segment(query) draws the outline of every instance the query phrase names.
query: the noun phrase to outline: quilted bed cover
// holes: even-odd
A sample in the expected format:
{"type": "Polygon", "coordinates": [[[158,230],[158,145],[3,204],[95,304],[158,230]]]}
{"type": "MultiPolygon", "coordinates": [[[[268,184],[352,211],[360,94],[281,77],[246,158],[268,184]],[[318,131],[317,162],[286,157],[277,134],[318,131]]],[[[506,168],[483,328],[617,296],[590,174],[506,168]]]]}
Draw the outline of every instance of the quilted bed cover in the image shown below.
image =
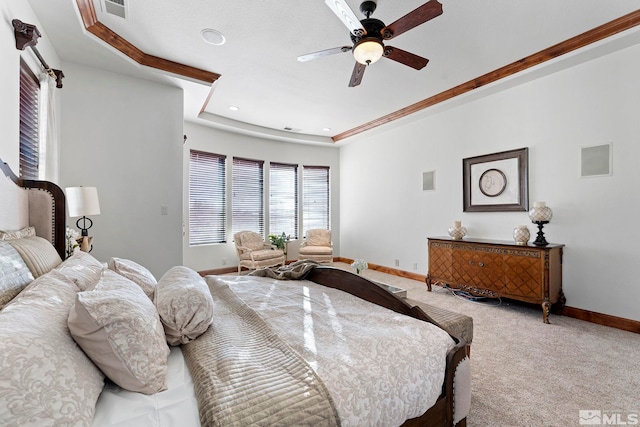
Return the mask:
{"type": "MultiPolygon", "coordinates": [[[[397,425],[422,414],[436,402],[442,388],[447,353],[455,344],[447,333],[435,326],[374,305],[344,292],[303,280],[280,280],[264,277],[207,276],[207,280],[217,308],[237,306],[233,310],[248,310],[266,323],[275,337],[282,340],[277,345],[296,357],[300,356],[302,365],[312,370],[312,376],[320,395],[327,391],[332,414],[336,412],[341,426],[397,425]]],[[[151,396],[123,391],[114,386],[106,387],[98,402],[95,426],[126,426],[144,425],[165,427],[199,425],[197,400],[192,377],[196,380],[195,389],[202,395],[202,387],[209,388],[205,394],[214,395],[221,388],[206,385],[202,373],[187,370],[183,351],[190,357],[186,346],[182,352],[180,348],[172,348],[169,363],[168,390],[151,396]]],[[[239,399],[239,405],[251,405],[250,397],[241,389],[227,386],[217,398],[227,401],[239,399]]],[[[240,425],[247,420],[225,418],[221,425],[240,425]]],[[[204,419],[201,406],[200,419],[209,424],[217,415],[210,413],[204,419]]],[[[214,322],[208,333],[216,326],[218,312],[214,308],[214,322]]],[[[223,405],[228,414],[235,411],[223,405]]],[[[282,387],[288,393],[292,393],[288,387],[282,387]]],[[[292,394],[304,394],[304,389],[292,394]]]]}

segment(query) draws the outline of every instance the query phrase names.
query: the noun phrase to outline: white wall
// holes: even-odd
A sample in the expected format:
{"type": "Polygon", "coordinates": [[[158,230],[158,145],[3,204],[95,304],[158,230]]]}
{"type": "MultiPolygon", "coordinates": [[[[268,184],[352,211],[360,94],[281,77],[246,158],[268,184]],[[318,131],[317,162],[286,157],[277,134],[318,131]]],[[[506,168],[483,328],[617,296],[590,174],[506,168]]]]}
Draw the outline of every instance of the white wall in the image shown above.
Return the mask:
{"type": "MultiPolygon", "coordinates": [[[[340,190],[339,186],[340,178],[339,151],[335,146],[302,145],[268,140],[230,133],[192,123],[186,122],[184,127],[188,140],[184,147],[184,186],[183,190],[185,197],[183,214],[185,223],[184,253],[183,264],[199,271],[238,265],[238,261],[229,224],[227,243],[207,245],[189,246],[188,237],[188,174],[189,150],[193,149],[211,152],[227,156],[227,170],[229,171],[233,156],[261,160],[268,161],[298,164],[301,171],[303,165],[330,166],[331,201],[332,215],[330,221],[332,230],[337,230],[333,233],[334,247],[334,256],[340,253],[340,241],[337,231],[340,227],[340,190]]],[[[296,249],[299,242],[292,242],[289,246],[289,260],[297,257],[296,249]]],[[[231,189],[230,173],[228,173],[228,188],[231,189]]]]}
{"type": "MultiPolygon", "coordinates": [[[[172,266],[182,264],[182,156],[183,134],[183,94],[181,89],[71,63],[64,63],[64,70],[66,77],[64,86],[60,175],[61,186],[97,186],[102,214],[91,218],[95,224],[89,233],[95,237],[93,255],[104,262],[113,256],[133,259],[149,268],[158,278],[172,266]],[[161,206],[166,206],[168,215],[161,215],[161,206]]],[[[75,220],[67,222],[73,226],[75,220]]]]}
{"type": "Polygon", "coordinates": [[[400,259],[400,269],[413,271],[413,263],[417,263],[417,273],[428,273],[427,237],[445,235],[452,222],[459,219],[467,226],[469,237],[510,240],[515,225],[528,224],[533,236],[534,227],[526,213],[462,213],[462,158],[529,146],[529,202],[544,200],[554,210],[553,220],[544,228],[547,241],[564,244],[563,285],[569,306],[640,321],[640,285],[637,272],[640,231],[634,220],[640,207],[640,169],[637,165],[640,154],[638,111],[640,107],[640,46],[636,45],[606,56],[515,87],[439,111],[412,123],[397,126],[357,140],[341,148],[341,254],[393,267],[395,259],[400,259]],[[613,143],[613,176],[580,179],[580,147],[613,143]],[[436,170],[435,191],[422,191],[422,172],[436,170]]]}
{"type": "Polygon", "coordinates": [[[30,47],[22,51],[16,49],[14,30],[11,20],[16,19],[37,26],[42,36],[38,40],[37,48],[47,62],[49,66],[57,69],[61,68],[60,61],[47,36],[27,1],[20,1],[0,0],[0,14],[2,18],[2,25],[0,25],[0,77],[0,159],[8,164],[17,175],[19,168],[19,104],[20,58],[24,59],[37,76],[41,71],[41,67],[30,47]]]}

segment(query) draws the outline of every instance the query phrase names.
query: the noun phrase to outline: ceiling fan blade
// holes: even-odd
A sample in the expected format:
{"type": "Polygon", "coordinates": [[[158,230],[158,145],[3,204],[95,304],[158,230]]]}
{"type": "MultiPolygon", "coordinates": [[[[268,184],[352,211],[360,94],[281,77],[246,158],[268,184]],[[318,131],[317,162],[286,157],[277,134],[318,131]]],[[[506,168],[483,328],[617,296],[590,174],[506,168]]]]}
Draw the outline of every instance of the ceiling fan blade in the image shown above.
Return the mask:
{"type": "Polygon", "coordinates": [[[419,56],[409,52],[390,46],[385,46],[384,56],[387,58],[403,64],[413,68],[419,70],[425,67],[429,61],[428,59],[419,56]]]}
{"type": "Polygon", "coordinates": [[[383,37],[386,39],[390,39],[399,35],[436,17],[443,13],[442,4],[435,0],[431,0],[390,24],[382,30],[383,37]]]}
{"type": "Polygon", "coordinates": [[[322,57],[349,51],[353,48],[350,46],[342,46],[315,52],[299,56],[297,59],[300,62],[305,62],[316,59],[322,57]]]}
{"type": "Polygon", "coordinates": [[[364,65],[358,62],[356,62],[353,71],[349,84],[349,87],[353,87],[357,86],[361,83],[364,72],[366,68],[366,65],[364,65]]]}
{"type": "Polygon", "coordinates": [[[366,31],[352,10],[344,0],[325,0],[325,4],[333,11],[349,30],[353,35],[360,36],[366,34],[366,31]]]}

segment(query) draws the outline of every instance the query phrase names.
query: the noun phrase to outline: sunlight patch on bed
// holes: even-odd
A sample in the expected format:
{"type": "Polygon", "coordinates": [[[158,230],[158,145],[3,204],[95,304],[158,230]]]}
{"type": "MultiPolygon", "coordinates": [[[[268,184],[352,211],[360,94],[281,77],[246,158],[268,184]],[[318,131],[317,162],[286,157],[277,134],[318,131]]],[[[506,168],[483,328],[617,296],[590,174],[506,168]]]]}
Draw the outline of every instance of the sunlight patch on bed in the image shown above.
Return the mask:
{"type": "MultiPolygon", "coordinates": [[[[313,321],[311,303],[310,292],[308,287],[304,286],[303,289],[303,300],[304,318],[303,322],[304,326],[304,348],[316,357],[317,355],[317,350],[315,336],[313,328],[313,321]]],[[[314,360],[309,360],[309,364],[311,365],[312,369],[317,370],[317,362],[314,357],[314,360]]]]}
{"type": "Polygon", "coordinates": [[[349,348],[347,339],[343,333],[343,328],[336,311],[332,303],[330,296],[325,293],[323,293],[324,304],[325,303],[327,307],[327,315],[328,315],[332,330],[334,331],[337,341],[344,344],[342,347],[343,353],[340,354],[340,360],[347,362],[351,361],[351,357],[349,353],[348,354],[349,348]]]}
{"type": "Polygon", "coordinates": [[[270,304],[272,304],[270,300],[273,293],[275,289],[276,285],[275,283],[272,283],[265,294],[265,299],[260,305],[260,310],[264,310],[270,306],[270,304]]]}

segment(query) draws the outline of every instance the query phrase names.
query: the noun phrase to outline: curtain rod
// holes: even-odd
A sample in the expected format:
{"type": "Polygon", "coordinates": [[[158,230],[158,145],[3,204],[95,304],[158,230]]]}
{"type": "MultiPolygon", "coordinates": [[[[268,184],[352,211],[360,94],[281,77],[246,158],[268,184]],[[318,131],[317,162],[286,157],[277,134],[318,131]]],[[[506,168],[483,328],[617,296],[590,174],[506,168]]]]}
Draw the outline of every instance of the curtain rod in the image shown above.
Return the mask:
{"type": "Polygon", "coordinates": [[[17,19],[13,19],[12,22],[14,28],[14,32],[16,40],[16,48],[19,50],[23,50],[27,47],[31,48],[47,73],[56,80],[56,88],[63,88],[62,80],[65,76],[61,70],[53,69],[48,65],[36,47],[38,40],[41,35],[39,31],[35,25],[23,23],[23,22],[17,19]]]}

